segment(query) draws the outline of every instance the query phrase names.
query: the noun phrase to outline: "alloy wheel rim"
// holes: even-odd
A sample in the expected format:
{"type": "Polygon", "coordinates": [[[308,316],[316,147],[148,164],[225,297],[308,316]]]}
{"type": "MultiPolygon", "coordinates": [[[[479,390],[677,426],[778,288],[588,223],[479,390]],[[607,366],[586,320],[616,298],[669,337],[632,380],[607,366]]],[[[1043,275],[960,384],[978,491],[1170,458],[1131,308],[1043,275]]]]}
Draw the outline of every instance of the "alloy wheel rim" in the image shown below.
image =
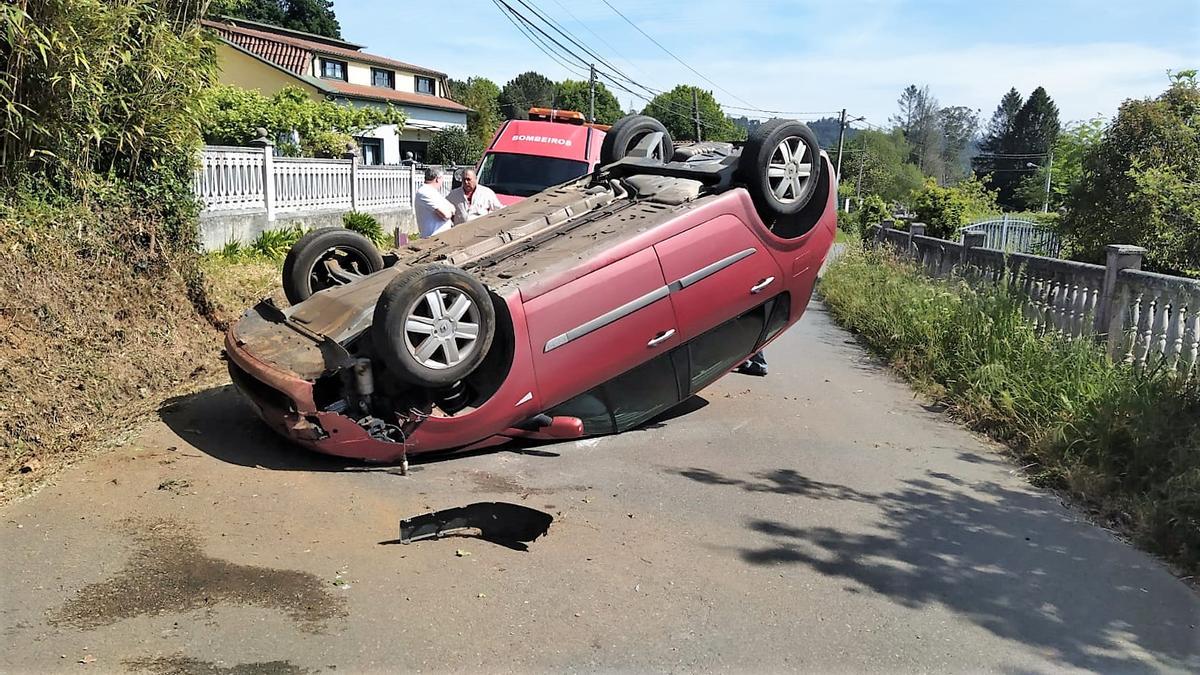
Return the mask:
{"type": "Polygon", "coordinates": [[[414,360],[423,366],[435,370],[443,370],[465,362],[472,354],[478,345],[480,316],[479,308],[466,292],[454,287],[438,287],[424,293],[411,304],[406,313],[403,331],[405,347],[414,360]]]}
{"type": "Polygon", "coordinates": [[[772,193],[780,203],[789,204],[799,199],[812,175],[812,163],[808,146],[800,136],[789,136],[780,141],[773,151],[766,169],[767,183],[772,193]]]}

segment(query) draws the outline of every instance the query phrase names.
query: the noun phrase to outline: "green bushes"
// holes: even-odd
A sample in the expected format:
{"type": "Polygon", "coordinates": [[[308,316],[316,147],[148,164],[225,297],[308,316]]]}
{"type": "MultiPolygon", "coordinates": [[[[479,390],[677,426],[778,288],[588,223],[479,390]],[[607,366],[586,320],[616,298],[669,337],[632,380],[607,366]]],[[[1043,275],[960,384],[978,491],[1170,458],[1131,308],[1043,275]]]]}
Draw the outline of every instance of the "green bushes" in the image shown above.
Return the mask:
{"type": "Polygon", "coordinates": [[[953,239],[958,230],[984,217],[999,211],[996,202],[996,193],[988,190],[976,177],[970,177],[951,187],[938,186],[932,178],[928,179],[923,187],[913,193],[913,208],[917,221],[927,224],[926,235],[939,238],[953,239]]]}
{"type": "Polygon", "coordinates": [[[295,132],[299,136],[300,144],[281,147],[288,154],[303,154],[309,156],[340,157],[347,149],[347,143],[353,143],[353,135],[372,128],[388,124],[403,125],[407,115],[400,109],[389,105],[385,108],[359,107],[311,99],[301,88],[287,87],[270,97],[259,92],[226,85],[209,88],[200,100],[200,113],[197,117],[205,143],[241,146],[256,137],[258,128],[266,129],[270,138],[295,132]]]}
{"type": "Polygon", "coordinates": [[[1136,372],[1129,366],[1110,363],[1099,346],[1091,342],[1037,334],[1022,315],[1023,299],[1003,286],[974,288],[961,281],[934,281],[886,253],[853,248],[830,267],[820,289],[835,318],[892,361],[893,367],[923,390],[950,403],[954,412],[971,426],[1005,442],[1037,464],[1035,481],[1069,490],[1099,507],[1103,514],[1130,530],[1145,546],[1193,568],[1200,564],[1200,387],[1164,371],[1136,372]]]}
{"type": "Polygon", "coordinates": [[[379,246],[384,246],[389,243],[389,238],[376,218],[369,214],[360,212],[349,212],[343,215],[343,223],[346,228],[363,235],[379,246]]]}
{"type": "Polygon", "coordinates": [[[476,138],[471,136],[464,130],[458,127],[449,127],[436,133],[428,145],[426,161],[431,164],[454,165],[472,165],[477,162],[486,146],[476,138]]]}

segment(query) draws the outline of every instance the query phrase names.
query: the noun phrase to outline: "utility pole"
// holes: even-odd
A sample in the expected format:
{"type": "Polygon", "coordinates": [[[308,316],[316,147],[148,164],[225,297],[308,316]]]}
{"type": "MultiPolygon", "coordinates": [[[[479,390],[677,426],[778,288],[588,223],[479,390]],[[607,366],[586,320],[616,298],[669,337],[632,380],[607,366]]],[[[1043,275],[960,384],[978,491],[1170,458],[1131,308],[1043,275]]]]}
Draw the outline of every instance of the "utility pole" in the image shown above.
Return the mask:
{"type": "Polygon", "coordinates": [[[845,133],[847,125],[847,110],[843,108],[840,115],[840,125],[838,147],[835,175],[840,179],[841,173],[841,168],[845,133]]]}
{"type": "Polygon", "coordinates": [[[1045,197],[1043,212],[1048,214],[1051,186],[1051,179],[1053,163],[1053,152],[1052,148],[1049,150],[1046,168],[1045,197]]]}
{"type": "Polygon", "coordinates": [[[692,89],[693,107],[693,120],[695,125],[696,137],[697,142],[702,141],[702,131],[700,113],[699,109],[697,89],[693,87],[692,89]]]}
{"type": "Polygon", "coordinates": [[[589,81],[589,96],[590,100],[589,105],[589,114],[588,119],[589,123],[595,123],[595,118],[594,116],[595,100],[596,69],[593,62],[590,66],[589,81]]]}

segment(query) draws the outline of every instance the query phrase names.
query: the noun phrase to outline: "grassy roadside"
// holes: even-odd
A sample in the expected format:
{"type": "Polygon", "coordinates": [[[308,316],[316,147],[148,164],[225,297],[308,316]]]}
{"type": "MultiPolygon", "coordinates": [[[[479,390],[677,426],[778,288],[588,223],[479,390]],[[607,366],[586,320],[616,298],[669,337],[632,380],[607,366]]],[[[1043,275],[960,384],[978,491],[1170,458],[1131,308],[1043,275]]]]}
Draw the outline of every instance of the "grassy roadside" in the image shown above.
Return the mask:
{"type": "Polygon", "coordinates": [[[1030,465],[1036,483],[1070,491],[1114,526],[1131,534],[1141,545],[1193,571],[1200,569],[1200,384],[1183,382],[1163,370],[1140,373],[1125,365],[1110,363],[1094,343],[1038,335],[1022,317],[1022,299],[1001,288],[973,289],[962,282],[933,280],[887,253],[853,246],[828,269],[819,288],[837,322],[857,333],[921,391],[946,402],[963,422],[1008,444],[1030,465]]]}
{"type": "Polygon", "coordinates": [[[102,226],[86,208],[34,210],[0,215],[0,259],[8,273],[0,278],[0,376],[6,384],[0,391],[0,504],[29,493],[68,465],[129,434],[167,398],[212,386],[227,377],[220,355],[222,333],[218,328],[265,295],[279,294],[279,261],[257,254],[197,256],[193,253],[150,252],[144,247],[113,244],[131,235],[102,226]]]}

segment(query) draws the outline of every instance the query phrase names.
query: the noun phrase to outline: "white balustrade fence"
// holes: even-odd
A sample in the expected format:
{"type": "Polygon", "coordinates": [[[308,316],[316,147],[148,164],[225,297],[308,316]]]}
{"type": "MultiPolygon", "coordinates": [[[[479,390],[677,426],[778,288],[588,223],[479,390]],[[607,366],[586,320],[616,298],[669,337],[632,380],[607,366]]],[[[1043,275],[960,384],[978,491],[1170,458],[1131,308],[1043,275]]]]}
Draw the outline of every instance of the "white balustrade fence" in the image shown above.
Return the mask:
{"type": "Polygon", "coordinates": [[[244,148],[207,146],[201,157],[201,165],[194,177],[194,192],[202,202],[204,210],[212,212],[255,209],[263,207],[265,196],[263,164],[263,150],[255,148],[244,148]]]}
{"type": "Polygon", "coordinates": [[[962,243],[924,236],[924,225],[914,222],[906,232],[894,229],[886,222],[875,230],[874,241],[888,245],[914,260],[928,273],[936,277],[958,274],[992,283],[1006,283],[1026,297],[1025,315],[1039,331],[1053,331],[1069,337],[1091,337],[1105,341],[1110,357],[1142,368],[1165,367],[1185,377],[1200,377],[1200,281],[1142,271],[1140,267],[1146,249],[1117,245],[1109,246],[1107,265],[1097,265],[1001,250],[988,246],[988,233],[965,231],[962,243]]]}
{"type": "MultiPolygon", "coordinates": [[[[253,148],[205,146],[194,180],[194,191],[202,203],[202,214],[266,212],[269,221],[278,215],[340,210],[411,209],[414,191],[423,184],[423,167],[361,165],[355,160],[274,157],[271,148],[253,148]]],[[[450,174],[454,167],[447,167],[447,177],[443,180],[442,193],[447,195],[451,188],[450,174]]]]}

